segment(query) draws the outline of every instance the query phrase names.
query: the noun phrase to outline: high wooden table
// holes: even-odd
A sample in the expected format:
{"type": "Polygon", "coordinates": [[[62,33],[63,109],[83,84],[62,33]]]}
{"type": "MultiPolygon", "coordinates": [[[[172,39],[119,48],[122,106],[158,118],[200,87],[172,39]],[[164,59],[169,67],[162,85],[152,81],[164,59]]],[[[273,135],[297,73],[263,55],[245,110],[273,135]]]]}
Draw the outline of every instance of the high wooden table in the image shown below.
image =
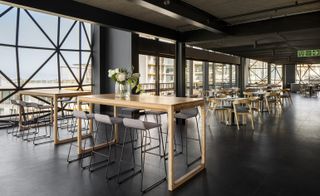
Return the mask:
{"type": "MultiPolygon", "coordinates": [[[[22,96],[25,95],[40,97],[47,97],[51,99],[51,104],[53,108],[53,122],[54,138],[54,142],[55,144],[59,144],[69,142],[73,140],[69,138],[61,140],[59,140],[58,135],[58,99],[61,98],[71,97],[75,97],[83,95],[88,95],[93,94],[89,91],[75,91],[69,90],[49,89],[41,89],[37,90],[24,90],[19,92],[20,101],[21,99],[22,101],[22,96]]],[[[20,108],[19,116],[21,122],[22,116],[21,109],[20,108]]]]}
{"type": "MultiPolygon", "coordinates": [[[[98,95],[82,96],[78,97],[78,108],[82,109],[81,108],[81,103],[83,102],[95,104],[108,105],[114,107],[114,115],[117,116],[117,107],[124,107],[142,109],[149,109],[159,111],[163,111],[168,113],[168,138],[169,142],[168,157],[168,189],[172,191],[190,179],[205,168],[206,158],[206,122],[205,103],[203,99],[197,98],[188,98],[156,96],[138,95],[132,95],[129,99],[125,99],[115,98],[114,94],[101,94],[103,95],[98,95]],[[198,105],[201,109],[201,117],[202,121],[201,132],[201,161],[199,165],[179,178],[175,180],[174,169],[174,116],[175,112],[184,109],[195,107],[197,107],[198,105]]],[[[81,121],[78,120],[78,152],[81,153],[85,152],[86,150],[82,148],[82,136],[81,125],[81,121]]],[[[117,129],[116,128],[115,139],[116,143],[118,138],[117,129]]]]}

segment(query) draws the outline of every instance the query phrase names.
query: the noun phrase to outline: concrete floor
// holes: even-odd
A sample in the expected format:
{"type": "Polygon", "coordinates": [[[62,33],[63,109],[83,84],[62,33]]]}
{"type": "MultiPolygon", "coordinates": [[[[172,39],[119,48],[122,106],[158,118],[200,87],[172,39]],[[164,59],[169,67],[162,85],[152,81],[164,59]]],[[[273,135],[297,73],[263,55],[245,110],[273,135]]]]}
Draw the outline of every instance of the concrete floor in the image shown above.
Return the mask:
{"type": "MultiPolygon", "coordinates": [[[[260,116],[255,115],[255,124],[256,128],[253,133],[250,126],[242,127],[238,132],[235,126],[226,126],[216,122],[215,117],[208,121],[207,138],[207,169],[179,189],[173,192],[168,192],[166,182],[144,195],[155,195],[176,195],[186,196],[197,195],[214,195],[218,196],[231,195],[285,195],[289,196],[298,195],[320,195],[320,155],[320,98],[306,98],[294,95],[294,106],[284,108],[284,112],[280,114],[272,114],[264,113],[260,116]]],[[[36,146],[6,134],[6,130],[0,130],[0,147],[2,151],[0,158],[0,196],[17,196],[23,195],[28,196],[107,195],[140,195],[140,176],[138,175],[120,186],[114,181],[107,183],[104,177],[106,170],[101,170],[91,173],[87,170],[82,170],[77,162],[68,165],[66,161],[68,145],[53,146],[53,143],[36,146]]],[[[146,183],[150,183],[161,175],[162,170],[158,168],[159,159],[147,156],[146,183]]],[[[178,174],[186,169],[183,156],[178,156],[178,174]]],[[[191,153],[196,154],[197,150],[196,142],[190,144],[191,153]]],[[[188,127],[195,127],[190,121],[188,127]]]]}

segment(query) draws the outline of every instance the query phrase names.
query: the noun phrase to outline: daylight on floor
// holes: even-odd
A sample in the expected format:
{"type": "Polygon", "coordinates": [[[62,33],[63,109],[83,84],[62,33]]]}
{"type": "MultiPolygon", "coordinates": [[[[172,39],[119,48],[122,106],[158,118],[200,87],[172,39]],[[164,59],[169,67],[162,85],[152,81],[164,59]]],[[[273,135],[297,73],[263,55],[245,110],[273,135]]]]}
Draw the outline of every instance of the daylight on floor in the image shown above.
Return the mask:
{"type": "Polygon", "coordinates": [[[0,159],[0,196],[89,196],[93,195],[138,196],[142,195],[165,196],[236,196],[303,196],[320,195],[319,185],[320,179],[320,109],[320,0],[241,0],[105,0],[72,0],[68,1],[56,0],[0,0],[0,146],[3,150],[0,159]]]}

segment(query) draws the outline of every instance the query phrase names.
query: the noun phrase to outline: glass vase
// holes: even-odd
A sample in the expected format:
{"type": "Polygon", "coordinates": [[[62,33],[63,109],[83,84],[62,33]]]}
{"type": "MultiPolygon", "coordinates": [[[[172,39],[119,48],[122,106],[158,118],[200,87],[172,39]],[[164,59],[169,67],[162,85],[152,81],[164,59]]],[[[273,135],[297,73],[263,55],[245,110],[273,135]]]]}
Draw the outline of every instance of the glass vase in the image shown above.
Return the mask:
{"type": "Polygon", "coordinates": [[[118,98],[129,98],[131,94],[131,88],[129,83],[124,83],[124,84],[116,82],[115,85],[115,97],[118,98]]]}

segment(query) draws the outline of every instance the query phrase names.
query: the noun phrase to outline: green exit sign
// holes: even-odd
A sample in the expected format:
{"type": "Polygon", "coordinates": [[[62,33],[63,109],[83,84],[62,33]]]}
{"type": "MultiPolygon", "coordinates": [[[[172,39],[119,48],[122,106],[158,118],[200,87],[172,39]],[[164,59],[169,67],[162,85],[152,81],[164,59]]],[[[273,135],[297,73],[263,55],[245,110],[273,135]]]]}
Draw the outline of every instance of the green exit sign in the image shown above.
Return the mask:
{"type": "Polygon", "coordinates": [[[320,49],[315,49],[311,50],[298,50],[297,52],[297,56],[300,57],[313,57],[320,56],[320,49]]]}

